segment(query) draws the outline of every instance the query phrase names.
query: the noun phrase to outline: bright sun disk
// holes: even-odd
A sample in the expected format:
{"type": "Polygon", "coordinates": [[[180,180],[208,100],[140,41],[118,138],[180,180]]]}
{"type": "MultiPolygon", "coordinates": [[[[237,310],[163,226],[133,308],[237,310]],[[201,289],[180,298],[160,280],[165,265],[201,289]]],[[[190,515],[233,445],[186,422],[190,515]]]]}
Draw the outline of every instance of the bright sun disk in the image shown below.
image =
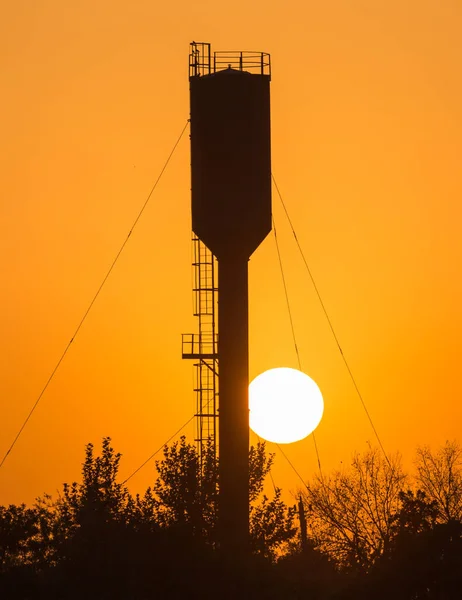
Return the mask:
{"type": "Polygon", "coordinates": [[[316,383],[306,374],[298,370],[290,368],[275,368],[266,371],[257,376],[251,383],[249,387],[249,407],[250,411],[249,420],[250,427],[257,435],[266,440],[277,443],[292,443],[305,438],[317,427],[323,415],[324,405],[322,395],[316,383]]]}

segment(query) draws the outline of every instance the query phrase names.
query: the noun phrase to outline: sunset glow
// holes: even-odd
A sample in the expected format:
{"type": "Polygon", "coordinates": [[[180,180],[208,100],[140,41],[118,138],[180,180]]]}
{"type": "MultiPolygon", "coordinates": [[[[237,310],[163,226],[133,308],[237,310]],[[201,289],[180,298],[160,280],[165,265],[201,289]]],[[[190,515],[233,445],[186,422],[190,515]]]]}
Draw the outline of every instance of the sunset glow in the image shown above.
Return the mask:
{"type": "Polygon", "coordinates": [[[298,370],[287,368],[278,368],[266,371],[255,378],[249,386],[249,420],[251,429],[263,439],[277,443],[290,443],[302,440],[315,430],[322,417],[324,406],[321,392],[315,382],[307,375],[298,370]]]}
{"type": "MultiPolygon", "coordinates": [[[[332,0],[315,3],[293,0],[286,3],[238,0],[231,6],[204,2],[155,2],[148,0],[4,2],[0,27],[2,51],[0,249],[0,455],[7,451],[74,332],[154,184],[189,115],[188,51],[191,40],[210,41],[215,49],[260,50],[271,54],[271,138],[272,170],[343,351],[387,453],[400,452],[411,466],[417,444],[439,445],[459,437],[462,420],[460,361],[462,354],[462,181],[460,164],[462,153],[462,2],[458,0],[390,0],[379,2],[332,0]]],[[[181,334],[198,330],[192,308],[190,143],[187,130],[107,282],[0,473],[0,504],[31,502],[45,492],[55,495],[63,482],[79,480],[84,446],[111,435],[115,449],[122,453],[121,478],[128,476],[192,416],[196,409],[192,364],[181,359],[181,334]]],[[[322,391],[326,410],[315,434],[323,469],[337,468],[375,437],[314,290],[277,193],[273,190],[273,209],[301,363],[322,391]]],[[[249,380],[270,368],[297,363],[274,237],[271,232],[249,260],[249,380]]],[[[286,448],[291,461],[306,479],[318,469],[311,437],[286,448]]],[[[274,481],[286,491],[299,484],[284,458],[275,458],[274,481]]],[[[134,493],[154,484],[155,470],[150,463],[128,482],[134,493]]],[[[194,419],[182,432],[192,441],[196,435],[194,419]]]]}

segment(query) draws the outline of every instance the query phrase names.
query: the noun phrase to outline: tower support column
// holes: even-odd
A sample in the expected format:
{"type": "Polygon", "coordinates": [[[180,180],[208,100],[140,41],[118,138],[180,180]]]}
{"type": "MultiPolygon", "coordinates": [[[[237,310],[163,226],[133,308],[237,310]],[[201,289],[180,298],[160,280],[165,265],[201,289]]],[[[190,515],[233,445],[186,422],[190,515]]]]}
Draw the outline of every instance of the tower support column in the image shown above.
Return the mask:
{"type": "Polygon", "coordinates": [[[248,257],[229,254],[218,259],[218,286],[219,290],[218,311],[218,349],[220,369],[219,398],[219,522],[221,545],[225,553],[241,556],[249,551],[249,419],[248,396],[249,375],[248,362],[248,257]]]}

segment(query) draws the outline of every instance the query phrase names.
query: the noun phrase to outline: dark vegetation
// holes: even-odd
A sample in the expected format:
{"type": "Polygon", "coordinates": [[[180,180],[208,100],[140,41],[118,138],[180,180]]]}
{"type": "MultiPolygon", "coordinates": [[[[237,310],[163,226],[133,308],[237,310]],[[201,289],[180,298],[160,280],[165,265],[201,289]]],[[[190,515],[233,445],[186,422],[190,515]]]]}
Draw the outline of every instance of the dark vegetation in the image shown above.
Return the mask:
{"type": "Polygon", "coordinates": [[[98,456],[91,444],[87,445],[81,483],[65,484],[57,500],[45,495],[31,507],[20,505],[0,506],[0,599],[118,599],[135,600],[171,598],[236,599],[246,598],[336,600],[460,600],[462,596],[462,448],[456,443],[448,443],[434,453],[425,447],[417,450],[414,478],[404,473],[398,456],[388,462],[374,448],[354,457],[348,469],[318,476],[300,492],[307,523],[306,536],[301,535],[296,507],[286,506],[277,487],[270,496],[264,495],[264,482],[271,469],[274,456],[266,454],[263,443],[250,449],[250,522],[252,556],[247,560],[237,556],[231,564],[221,556],[217,541],[217,464],[209,447],[201,462],[194,446],[183,439],[164,449],[164,458],[156,463],[158,477],[144,495],[132,496],[118,478],[120,455],[114,452],[109,438],[105,438],[98,456]]]}

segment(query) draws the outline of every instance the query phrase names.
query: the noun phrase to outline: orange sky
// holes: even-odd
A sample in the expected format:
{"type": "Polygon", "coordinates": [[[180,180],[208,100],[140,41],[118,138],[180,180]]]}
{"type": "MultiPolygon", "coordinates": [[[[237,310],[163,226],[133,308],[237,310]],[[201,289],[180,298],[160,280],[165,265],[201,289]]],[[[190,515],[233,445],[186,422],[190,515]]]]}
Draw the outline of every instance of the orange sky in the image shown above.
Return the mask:
{"type": "MultiPolygon", "coordinates": [[[[5,452],[73,332],[139,210],[188,115],[187,46],[192,39],[212,42],[214,50],[239,49],[270,51],[273,65],[272,96],[273,170],[340,341],[388,452],[401,451],[410,465],[416,444],[440,445],[447,439],[459,439],[462,419],[460,360],[462,345],[461,223],[462,87],[462,6],[459,0],[327,0],[323,2],[237,2],[223,6],[208,1],[160,3],[150,0],[81,0],[77,2],[16,0],[3,5],[0,27],[1,94],[0,299],[0,455],[5,452]]],[[[186,135],[123,255],[57,375],[0,474],[0,504],[32,500],[45,491],[54,494],[63,482],[78,478],[85,444],[108,434],[124,456],[120,474],[127,476],[194,412],[193,364],[181,360],[181,333],[197,330],[192,313],[188,141],[186,135]]],[[[274,209],[303,367],[322,389],[327,407],[316,437],[324,469],[349,461],[354,449],[362,450],[373,435],[324,318],[275,195],[274,209]]],[[[273,366],[297,366],[273,238],[269,237],[250,261],[251,376],[273,366]]],[[[306,479],[317,470],[311,438],[285,449],[306,479]]],[[[275,483],[294,490],[299,483],[282,458],[276,458],[275,483]]],[[[152,465],[131,480],[131,490],[143,491],[153,479],[152,465]]]]}

